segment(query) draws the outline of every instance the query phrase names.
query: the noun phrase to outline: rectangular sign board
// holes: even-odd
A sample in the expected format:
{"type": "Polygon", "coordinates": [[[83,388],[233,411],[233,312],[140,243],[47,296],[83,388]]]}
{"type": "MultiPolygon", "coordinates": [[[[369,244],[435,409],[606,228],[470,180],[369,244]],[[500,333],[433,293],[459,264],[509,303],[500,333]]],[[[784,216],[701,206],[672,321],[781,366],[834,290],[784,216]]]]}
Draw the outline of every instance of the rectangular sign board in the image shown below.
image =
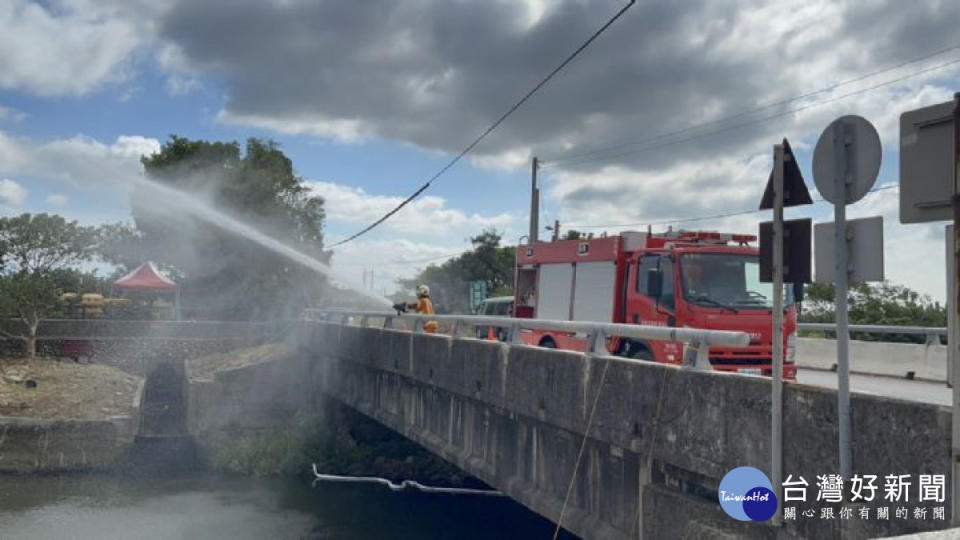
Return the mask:
{"type": "MultiPolygon", "coordinates": [[[[866,218],[850,220],[846,222],[848,242],[848,263],[851,270],[849,277],[849,283],[859,283],[873,281],[882,281],[884,277],[883,230],[882,216],[866,218]]],[[[815,224],[814,229],[815,281],[821,283],[835,281],[834,222],[815,224]]]]}
{"type": "Polygon", "coordinates": [[[951,200],[954,190],[954,125],[953,121],[954,101],[943,103],[903,113],[900,118],[900,223],[916,223],[949,220],[953,218],[951,200]]]}
{"type": "MultiPolygon", "coordinates": [[[[784,235],[783,258],[784,270],[783,283],[811,283],[811,218],[784,221],[784,235]]],[[[759,246],[760,282],[769,283],[773,281],[773,247],[772,243],[773,231],[773,222],[761,222],[759,229],[759,246]]]]}

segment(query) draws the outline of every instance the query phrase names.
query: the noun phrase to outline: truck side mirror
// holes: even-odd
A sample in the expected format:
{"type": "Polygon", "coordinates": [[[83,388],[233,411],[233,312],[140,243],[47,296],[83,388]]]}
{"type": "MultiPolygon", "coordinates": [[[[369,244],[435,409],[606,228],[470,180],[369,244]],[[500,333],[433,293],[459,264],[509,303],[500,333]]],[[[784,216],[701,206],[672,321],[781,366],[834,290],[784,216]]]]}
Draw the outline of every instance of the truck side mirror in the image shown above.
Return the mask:
{"type": "Polygon", "coordinates": [[[649,269],[646,273],[646,289],[645,294],[650,297],[654,298],[658,298],[662,296],[663,282],[663,276],[660,270],[656,269],[649,269]]]}

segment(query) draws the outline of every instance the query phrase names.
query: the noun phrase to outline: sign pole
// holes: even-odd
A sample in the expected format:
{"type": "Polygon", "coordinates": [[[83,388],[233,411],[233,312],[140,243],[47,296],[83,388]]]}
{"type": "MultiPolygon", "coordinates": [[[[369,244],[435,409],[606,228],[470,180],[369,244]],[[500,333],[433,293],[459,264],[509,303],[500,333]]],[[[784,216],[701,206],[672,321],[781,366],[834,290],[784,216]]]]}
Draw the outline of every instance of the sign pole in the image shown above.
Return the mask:
{"type": "Polygon", "coordinates": [[[960,525],[960,368],[960,322],[960,318],[956,317],[960,310],[960,263],[960,93],[955,93],[954,98],[953,123],[954,129],[954,192],[952,200],[953,212],[953,246],[954,252],[953,277],[955,291],[957,295],[953,300],[954,320],[952,331],[948,338],[948,345],[953,351],[952,359],[953,365],[951,374],[952,392],[952,458],[951,463],[952,485],[951,520],[954,526],[960,525]]]}
{"type": "Polygon", "coordinates": [[[834,237],[835,261],[835,300],[838,384],[839,459],[841,478],[845,481],[850,481],[852,468],[849,379],[849,355],[848,310],[847,299],[849,274],[846,217],[845,213],[848,191],[847,129],[842,122],[836,122],[833,131],[834,180],[834,208],[835,212],[834,237]]]}
{"type": "MultiPolygon", "coordinates": [[[[773,196],[773,241],[772,246],[773,292],[772,365],[771,457],[771,472],[774,490],[781,510],[783,506],[781,501],[782,463],[782,421],[783,359],[783,292],[784,200],[784,146],[778,143],[774,148],[773,196]]],[[[779,510],[774,514],[775,524],[781,524],[781,515],[779,510]]]]}

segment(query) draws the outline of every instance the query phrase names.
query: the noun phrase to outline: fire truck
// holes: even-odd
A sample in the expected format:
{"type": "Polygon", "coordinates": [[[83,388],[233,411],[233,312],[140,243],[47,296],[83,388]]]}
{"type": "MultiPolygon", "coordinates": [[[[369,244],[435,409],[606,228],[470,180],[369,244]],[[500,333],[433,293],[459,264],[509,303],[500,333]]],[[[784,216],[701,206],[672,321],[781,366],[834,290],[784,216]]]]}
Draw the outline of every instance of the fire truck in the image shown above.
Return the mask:
{"type": "MultiPolygon", "coordinates": [[[[750,345],[742,347],[710,347],[709,358],[713,369],[759,375],[771,375],[773,284],[761,282],[757,248],[751,245],[757,238],[751,235],[723,234],[710,231],[672,231],[660,234],[633,232],[587,239],[518,244],[516,255],[514,317],[603,322],[740,331],[750,334],[750,345]]],[[[683,343],[616,338],[608,341],[607,346],[611,353],[633,358],[680,365],[683,360],[683,343]]],[[[795,379],[796,309],[791,286],[784,286],[784,378],[795,379]]],[[[524,343],[545,347],[585,351],[588,344],[586,335],[534,330],[522,333],[524,343]]]]}

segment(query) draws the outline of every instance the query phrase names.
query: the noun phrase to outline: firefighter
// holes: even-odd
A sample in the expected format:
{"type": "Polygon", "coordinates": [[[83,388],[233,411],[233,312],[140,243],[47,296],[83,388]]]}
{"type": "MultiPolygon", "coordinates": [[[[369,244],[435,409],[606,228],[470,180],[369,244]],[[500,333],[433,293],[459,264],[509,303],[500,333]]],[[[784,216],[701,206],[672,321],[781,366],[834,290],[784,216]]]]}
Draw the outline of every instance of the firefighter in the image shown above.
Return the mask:
{"type": "MultiPolygon", "coordinates": [[[[404,312],[408,309],[416,309],[418,314],[429,315],[434,314],[434,310],[430,296],[429,286],[422,284],[417,286],[417,293],[418,301],[409,303],[399,303],[393,306],[399,312],[404,312]]],[[[438,322],[429,320],[423,323],[423,331],[430,333],[435,333],[438,328],[438,322]]]]}

